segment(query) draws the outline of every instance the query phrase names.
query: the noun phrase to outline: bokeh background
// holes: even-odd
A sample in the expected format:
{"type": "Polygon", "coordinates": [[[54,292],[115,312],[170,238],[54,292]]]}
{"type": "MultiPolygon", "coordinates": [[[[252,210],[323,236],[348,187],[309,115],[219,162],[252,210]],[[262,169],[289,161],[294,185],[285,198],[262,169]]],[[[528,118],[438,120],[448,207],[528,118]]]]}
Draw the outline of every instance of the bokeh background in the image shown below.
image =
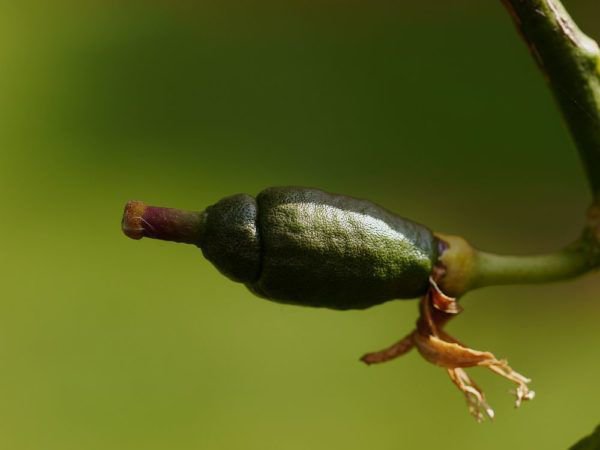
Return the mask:
{"type": "MultiPolygon", "coordinates": [[[[365,367],[357,361],[361,354],[390,344],[414,326],[416,302],[394,302],[362,312],[338,312],[279,305],[255,298],[241,286],[224,279],[192,246],[126,239],[119,230],[122,207],[130,198],[173,207],[200,209],[231,193],[256,193],[267,185],[305,185],[370,199],[437,230],[464,235],[482,249],[524,253],[552,250],[577,237],[590,198],[578,157],[542,79],[498,1],[369,2],[237,2],[3,2],[0,15],[0,270],[0,448],[9,450],[254,449],[268,450],[343,449],[565,449],[600,423],[599,299],[600,280],[594,274],[572,282],[544,286],[488,288],[464,297],[465,313],[449,326],[452,332],[476,348],[490,349],[532,378],[538,398],[515,412],[508,382],[479,369],[471,370],[497,411],[496,423],[477,425],[468,414],[463,399],[443,371],[424,362],[416,353],[380,367],[365,367]]],[[[600,39],[600,4],[587,0],[571,0],[567,4],[586,31],[600,39]]]]}

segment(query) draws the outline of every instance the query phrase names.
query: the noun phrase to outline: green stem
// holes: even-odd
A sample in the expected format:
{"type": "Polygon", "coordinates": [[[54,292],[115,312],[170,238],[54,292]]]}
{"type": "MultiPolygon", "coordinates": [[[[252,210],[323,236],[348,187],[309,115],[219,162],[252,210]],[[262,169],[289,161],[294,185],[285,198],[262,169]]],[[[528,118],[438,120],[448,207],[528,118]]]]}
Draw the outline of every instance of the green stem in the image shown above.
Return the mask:
{"type": "Polygon", "coordinates": [[[545,255],[527,256],[500,255],[478,251],[461,238],[441,236],[449,247],[440,257],[443,275],[441,285],[449,295],[459,296],[471,289],[490,285],[532,283],[542,283],[574,277],[600,267],[600,47],[579,29],[559,0],[501,0],[511,15],[518,29],[547,80],[561,109],[579,152],[591,186],[594,202],[588,213],[586,224],[580,240],[563,250],[545,255]]]}
{"type": "Polygon", "coordinates": [[[559,104],[578,149],[587,173],[596,203],[600,203],[600,50],[597,43],[584,34],[578,27],[559,0],[502,0],[540,68],[544,73],[559,104]]]}
{"type": "Polygon", "coordinates": [[[502,255],[484,252],[476,252],[476,261],[471,288],[475,288],[493,285],[543,283],[571,278],[582,274],[590,270],[591,266],[589,254],[580,246],[573,246],[558,252],[541,255],[524,256],[502,255]]]}
{"type": "Polygon", "coordinates": [[[591,228],[586,228],[580,239],[560,251],[538,255],[501,255],[478,250],[461,237],[436,233],[443,249],[439,257],[433,275],[445,294],[455,297],[460,297],[470,290],[481,287],[497,285],[544,283],[576,277],[600,267],[600,251],[599,240],[591,228]]]}

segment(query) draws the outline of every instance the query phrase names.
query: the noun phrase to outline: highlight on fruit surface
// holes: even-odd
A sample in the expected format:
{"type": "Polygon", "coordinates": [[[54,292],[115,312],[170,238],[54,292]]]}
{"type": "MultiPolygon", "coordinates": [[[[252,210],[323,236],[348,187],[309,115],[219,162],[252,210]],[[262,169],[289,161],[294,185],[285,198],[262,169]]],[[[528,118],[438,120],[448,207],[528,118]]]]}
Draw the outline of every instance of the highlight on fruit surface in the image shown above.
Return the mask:
{"type": "Polygon", "coordinates": [[[330,194],[316,189],[293,187],[278,187],[264,190],[255,198],[243,193],[227,197],[202,211],[190,211],[150,206],[134,200],[126,205],[122,223],[123,232],[132,239],[151,238],[196,245],[221,273],[234,281],[242,283],[256,295],[276,302],[341,310],[368,308],[391,300],[421,297],[419,318],[414,331],[389,348],[363,356],[362,361],[368,364],[382,363],[403,355],[415,347],[426,360],[445,369],[453,382],[466,397],[470,412],[479,421],[494,415],[481,390],[469,377],[463,369],[477,366],[486,367],[516,384],[517,406],[535,395],[527,386],[529,380],[511,369],[505,361],[499,360],[492,354],[468,348],[443,330],[444,325],[461,311],[457,298],[478,279],[473,261],[480,255],[461,238],[433,234],[427,227],[398,216],[371,202],[341,195],[330,194]]]}

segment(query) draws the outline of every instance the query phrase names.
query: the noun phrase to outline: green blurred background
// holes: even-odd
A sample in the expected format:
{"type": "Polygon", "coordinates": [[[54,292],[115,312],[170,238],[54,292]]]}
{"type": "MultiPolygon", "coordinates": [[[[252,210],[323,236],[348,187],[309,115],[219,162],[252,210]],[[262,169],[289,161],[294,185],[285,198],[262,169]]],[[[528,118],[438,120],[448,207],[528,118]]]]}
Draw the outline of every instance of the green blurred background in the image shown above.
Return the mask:
{"type": "MultiPolygon", "coordinates": [[[[121,207],[130,199],[196,210],[236,192],[255,193],[267,185],[305,185],[370,199],[437,230],[464,235],[481,248],[505,252],[534,252],[554,249],[577,237],[590,198],[577,155],[543,81],[498,1],[416,2],[236,2],[230,0],[193,5],[188,2],[6,2],[0,8],[0,198],[2,206],[0,265],[3,274],[0,307],[0,448],[9,450],[304,449],[565,449],[598,424],[600,361],[597,354],[600,281],[596,275],[552,286],[487,288],[464,298],[465,313],[450,326],[452,332],[476,348],[491,350],[531,378],[539,397],[515,412],[508,382],[478,369],[472,370],[498,414],[494,424],[477,425],[468,414],[463,399],[443,371],[424,362],[416,353],[380,367],[364,367],[357,357],[392,343],[414,326],[416,302],[394,302],[362,312],[338,312],[279,305],[255,298],[241,286],[224,279],[192,246],[126,239],[120,232],[121,207]]],[[[571,1],[567,5],[590,35],[600,38],[600,4],[587,0],[571,1]]]]}

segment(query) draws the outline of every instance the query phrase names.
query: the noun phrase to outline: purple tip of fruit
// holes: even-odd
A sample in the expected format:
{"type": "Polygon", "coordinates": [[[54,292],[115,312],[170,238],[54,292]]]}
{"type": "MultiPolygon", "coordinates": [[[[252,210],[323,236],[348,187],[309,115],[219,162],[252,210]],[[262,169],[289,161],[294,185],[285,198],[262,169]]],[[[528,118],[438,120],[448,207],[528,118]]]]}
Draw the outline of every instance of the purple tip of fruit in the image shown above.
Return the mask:
{"type": "Polygon", "coordinates": [[[201,236],[203,213],[176,209],[150,206],[140,201],[131,201],[126,204],[122,221],[122,229],[125,235],[133,239],[139,240],[144,237],[169,241],[197,244],[201,236]]]}
{"type": "Polygon", "coordinates": [[[138,201],[130,201],[126,204],[122,220],[122,230],[127,237],[138,240],[145,236],[143,224],[143,216],[147,206],[145,203],[138,201]]]}

